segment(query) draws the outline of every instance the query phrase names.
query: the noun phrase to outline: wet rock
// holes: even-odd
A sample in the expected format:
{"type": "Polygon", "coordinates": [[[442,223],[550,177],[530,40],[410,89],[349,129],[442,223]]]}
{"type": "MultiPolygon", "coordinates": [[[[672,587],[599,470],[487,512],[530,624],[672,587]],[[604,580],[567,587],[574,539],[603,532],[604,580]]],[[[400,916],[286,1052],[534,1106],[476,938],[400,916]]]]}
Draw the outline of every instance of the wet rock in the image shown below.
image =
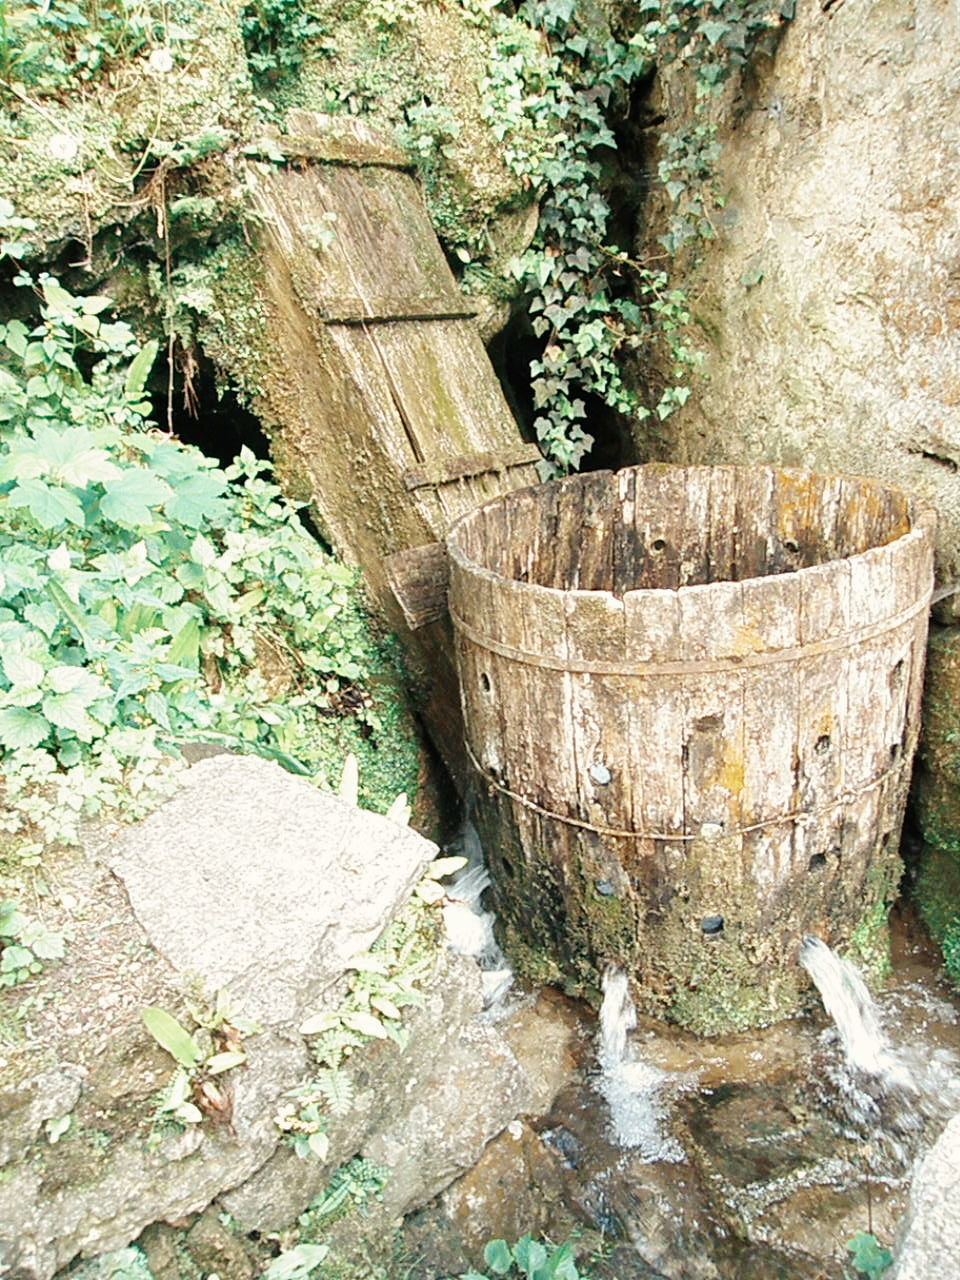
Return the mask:
{"type": "Polygon", "coordinates": [[[891,1280],[952,1280],[957,1271],[957,1260],[960,1256],[960,1114],[952,1119],[934,1146],[920,1164],[911,1187],[910,1202],[891,1280]]]}
{"type": "Polygon", "coordinates": [[[255,1273],[253,1260],[237,1235],[223,1225],[215,1212],[208,1210],[199,1218],[186,1235],[185,1246],[201,1274],[207,1276],[215,1274],[222,1280],[249,1280],[255,1273]]]}
{"type": "Polygon", "coordinates": [[[412,1205],[424,1203],[477,1161],[487,1142],[514,1116],[532,1109],[535,1097],[528,1079],[500,1035],[490,1026],[475,1022],[461,1028],[459,1035],[445,1044],[445,1050],[406,1079],[406,1092],[416,1100],[408,1111],[364,1146],[364,1155],[391,1168],[391,1178],[383,1194],[387,1210],[395,1215],[412,1205]]]}
{"type": "Polygon", "coordinates": [[[402,1051],[390,1042],[378,1041],[348,1067],[356,1088],[348,1114],[329,1120],[330,1156],[324,1162],[299,1159],[288,1147],[280,1147],[256,1175],[222,1195],[221,1202],[246,1230],[275,1231],[285,1227],[326,1185],[333,1169],[359,1152],[392,1169],[384,1200],[386,1219],[417,1208],[474,1161],[487,1141],[530,1104],[531,1090],[508,1046],[494,1029],[476,1019],[482,1008],[481,976],[475,963],[457,955],[444,955],[426,993],[425,1006],[408,1018],[409,1041],[402,1051]],[[424,1168],[414,1168],[420,1158],[424,1168]]]}

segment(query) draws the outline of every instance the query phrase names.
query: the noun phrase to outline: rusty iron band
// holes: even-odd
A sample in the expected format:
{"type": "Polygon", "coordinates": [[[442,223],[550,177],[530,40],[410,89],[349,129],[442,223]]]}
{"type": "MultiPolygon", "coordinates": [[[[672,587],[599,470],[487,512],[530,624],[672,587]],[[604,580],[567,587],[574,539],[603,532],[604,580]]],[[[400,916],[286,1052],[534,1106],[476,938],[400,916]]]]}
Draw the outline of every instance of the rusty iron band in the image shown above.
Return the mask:
{"type": "MultiPolygon", "coordinates": [[[[466,753],[476,771],[490,787],[539,815],[569,826],[603,836],[614,838],[676,842],[687,842],[712,839],[699,833],[672,833],[640,831],[608,827],[563,815],[544,807],[503,785],[480,764],[473,752],[469,742],[464,742],[466,753]]],[[[737,837],[773,826],[789,822],[811,821],[876,789],[903,770],[902,760],[855,791],[847,792],[832,802],[812,810],[793,810],[753,824],[728,830],[724,828],[717,838],[737,837]]]]}
{"type": "Polygon", "coordinates": [[[550,655],[534,654],[491,638],[476,631],[450,608],[449,612],[456,630],[477,646],[508,660],[532,667],[562,672],[624,676],[646,678],[663,675],[683,675],[733,671],[814,657],[855,647],[897,630],[930,609],[931,593],[927,592],[919,601],[893,617],[847,633],[840,637],[789,648],[774,649],[707,660],[645,662],[640,659],[629,665],[616,662],[576,658],[565,659],[550,655]]]}

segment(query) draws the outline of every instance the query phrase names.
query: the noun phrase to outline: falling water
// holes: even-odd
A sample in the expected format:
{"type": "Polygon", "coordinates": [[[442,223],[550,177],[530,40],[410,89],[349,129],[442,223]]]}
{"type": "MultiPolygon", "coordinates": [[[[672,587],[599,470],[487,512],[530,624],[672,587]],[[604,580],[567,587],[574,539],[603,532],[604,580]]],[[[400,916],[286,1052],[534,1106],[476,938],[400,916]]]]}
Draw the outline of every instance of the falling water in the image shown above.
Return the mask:
{"type": "Polygon", "coordinates": [[[826,1072],[846,1115],[863,1136],[879,1140],[882,1147],[904,1167],[960,1106],[960,1063],[950,1050],[930,1050],[914,1040],[892,1046],[882,1025],[878,1008],[858,969],[847,960],[839,958],[820,938],[808,936],[800,947],[799,959],[819,990],[825,1008],[833,1020],[843,1049],[844,1063],[826,1072]]]}
{"type": "Polygon", "coordinates": [[[916,1090],[917,1086],[906,1063],[892,1049],[880,1026],[877,1008],[860,972],[851,962],[836,955],[827,944],[817,937],[810,935],[805,938],[800,949],[800,962],[810,975],[819,991],[825,1008],[836,1025],[847,1061],[851,1067],[901,1088],[916,1090]]]}
{"type": "Polygon", "coordinates": [[[448,847],[447,853],[467,857],[467,865],[447,883],[442,910],[448,946],[454,953],[474,957],[481,969],[485,1008],[494,1011],[502,1009],[504,999],[512,987],[514,975],[494,935],[495,914],[483,909],[482,897],[490,882],[478,836],[471,823],[466,822],[458,835],[448,847]]]}
{"type": "Polygon", "coordinates": [[[609,967],[604,974],[602,982],[603,998],[600,1013],[598,1055],[600,1068],[599,1091],[609,1106],[613,1137],[619,1146],[638,1150],[645,1161],[683,1161],[685,1156],[678,1141],[667,1132],[667,1107],[671,1096],[691,1083],[685,1078],[673,1075],[635,1057],[628,1035],[636,1026],[636,1010],[630,995],[627,975],[618,967],[609,967]]]}

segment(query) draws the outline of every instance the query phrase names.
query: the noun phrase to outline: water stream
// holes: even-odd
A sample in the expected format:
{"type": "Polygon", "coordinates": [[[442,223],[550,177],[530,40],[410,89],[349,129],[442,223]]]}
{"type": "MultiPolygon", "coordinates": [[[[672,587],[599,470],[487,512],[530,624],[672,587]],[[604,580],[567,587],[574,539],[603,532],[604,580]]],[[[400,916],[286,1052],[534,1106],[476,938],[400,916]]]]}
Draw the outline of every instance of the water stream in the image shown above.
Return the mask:
{"type": "MultiPolygon", "coordinates": [[[[452,1272],[427,1264],[432,1250],[453,1231],[461,1259],[491,1237],[540,1232],[558,1241],[574,1233],[601,1250],[589,1265],[598,1280],[847,1280],[846,1240],[868,1229],[890,1244],[905,1209],[913,1162],[936,1139],[948,1115],[960,1109],[960,1001],[941,976],[938,958],[909,912],[895,918],[895,971],[887,988],[874,999],[857,971],[816,940],[808,941],[800,958],[816,984],[807,1014],[758,1032],[705,1040],[636,1014],[622,969],[606,973],[600,1016],[552,991],[527,996],[527,1012],[570,1030],[571,1071],[549,1114],[520,1123],[492,1144],[459,1193],[455,1187],[420,1223],[425,1262],[418,1280],[452,1272]]],[[[460,875],[472,877],[447,891],[452,903],[471,900],[482,918],[482,877],[472,875],[475,860],[460,875]]],[[[479,949],[494,974],[503,960],[484,943],[479,949]]]]}
{"type": "Polygon", "coordinates": [[[846,1240],[867,1229],[891,1243],[904,1210],[914,1161],[933,1143],[949,1116],[960,1110],[960,1001],[942,979],[937,958],[910,914],[895,919],[895,973],[886,990],[874,999],[858,970],[814,936],[804,940],[798,959],[815,985],[808,1014],[758,1032],[704,1040],[636,1013],[625,971],[613,966],[604,974],[600,1016],[554,992],[522,996],[494,935],[495,918],[482,904],[489,881],[476,832],[467,824],[447,852],[465,855],[467,863],[447,885],[443,911],[450,949],[476,957],[483,972],[485,1016],[508,1021],[522,1007],[572,1031],[574,1068],[548,1115],[511,1127],[464,1182],[470,1230],[451,1222],[456,1190],[420,1222],[427,1255],[454,1229],[461,1257],[487,1238],[538,1231],[557,1240],[576,1233],[600,1247],[590,1274],[600,1280],[846,1280],[846,1240]]]}

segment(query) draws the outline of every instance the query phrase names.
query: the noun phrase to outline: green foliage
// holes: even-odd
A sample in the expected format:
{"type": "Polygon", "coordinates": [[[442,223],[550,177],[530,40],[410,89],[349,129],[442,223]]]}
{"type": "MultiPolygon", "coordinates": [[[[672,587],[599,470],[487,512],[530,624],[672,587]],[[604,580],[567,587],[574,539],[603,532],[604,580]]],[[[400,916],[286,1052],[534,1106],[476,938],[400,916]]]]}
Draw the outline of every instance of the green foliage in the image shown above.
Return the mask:
{"type": "Polygon", "coordinates": [[[71,1280],[155,1280],[142,1251],[135,1245],[100,1255],[95,1259],[81,1263],[70,1270],[71,1280]]]}
{"type": "MultiPolygon", "coordinates": [[[[159,0],[47,0],[43,3],[0,4],[0,80],[18,85],[35,96],[60,95],[80,82],[96,79],[117,62],[130,59],[150,47],[164,47],[173,39],[182,39],[185,33],[170,28],[166,5],[159,0]]],[[[8,86],[0,84],[0,94],[9,94],[8,86]]]]}
{"type": "Polygon", "coordinates": [[[390,1176],[390,1168],[357,1156],[336,1168],[324,1190],[297,1219],[303,1237],[312,1239],[332,1223],[354,1210],[364,1213],[371,1198],[380,1198],[390,1176]]]}
{"type": "Polygon", "coordinates": [[[713,238],[716,234],[711,214],[724,203],[716,182],[719,153],[716,118],[711,115],[711,107],[730,76],[746,67],[760,44],[777,34],[783,21],[794,17],[795,0],[772,3],[765,0],[640,0],[641,33],[655,51],[660,66],[681,62],[694,78],[694,110],[692,122],[662,132],[658,175],[673,205],[668,231],[661,241],[672,255],[696,240],[713,238]]]}
{"type": "Polygon", "coordinates": [[[889,1250],[881,1246],[875,1236],[870,1233],[861,1232],[848,1241],[846,1247],[852,1256],[851,1261],[857,1275],[865,1277],[869,1280],[878,1280],[887,1273],[893,1262],[893,1255],[889,1250]]]}
{"type": "Polygon", "coordinates": [[[326,34],[326,28],[304,0],[252,0],[244,6],[240,16],[240,26],[248,63],[254,82],[261,90],[270,91],[295,74],[302,67],[306,54],[306,46],[326,34]]]}
{"type": "Polygon", "coordinates": [[[194,1038],[173,1015],[159,1007],[148,1007],[141,1010],[141,1017],[147,1029],[161,1047],[167,1051],[181,1067],[187,1070],[195,1068],[202,1060],[204,1054],[194,1038]]]}
{"type": "Polygon", "coordinates": [[[0,901],[0,987],[16,986],[29,981],[43,971],[45,961],[62,959],[66,947],[63,934],[46,929],[44,925],[25,916],[14,901],[0,901]]]}
{"type": "Polygon", "coordinates": [[[264,754],[305,775],[317,772],[325,723],[346,713],[365,720],[371,733],[380,727],[369,697],[356,687],[371,661],[367,619],[354,591],[354,574],[319,551],[276,486],[262,475],[269,468],[246,451],[225,471],[199,452],[151,428],[144,388],[157,344],[139,348],[128,325],[108,319],[109,298],[75,298],[48,276],[37,282],[42,322],[32,328],[18,319],[0,327],[0,747],[8,807],[4,824],[13,831],[29,821],[44,839],[75,839],[78,819],[112,805],[135,815],[164,789],[177,742],[197,737],[264,754]]]}
{"type": "Polygon", "coordinates": [[[285,1250],[273,1260],[262,1274],[264,1280],[308,1280],[328,1255],[329,1249],[327,1245],[306,1242],[299,1244],[290,1249],[285,1250]]]}
{"type": "Polygon", "coordinates": [[[527,1280],[588,1280],[587,1274],[579,1270],[576,1264],[573,1247],[569,1241],[557,1246],[545,1244],[526,1234],[512,1246],[502,1239],[490,1240],[484,1248],[484,1260],[487,1270],[483,1273],[472,1271],[461,1275],[460,1280],[490,1280],[494,1277],[523,1277],[527,1280]]]}
{"type": "MultiPolygon", "coordinates": [[[[150,1006],[141,1010],[141,1016],[147,1030],[177,1064],[173,1076],[161,1095],[154,1112],[150,1142],[155,1146],[170,1129],[177,1131],[185,1125],[202,1123],[205,1114],[196,1101],[202,1101],[207,1109],[222,1116],[228,1113],[228,1103],[213,1079],[244,1063],[247,1059],[240,1040],[240,1027],[228,1021],[225,1011],[225,992],[220,992],[209,1027],[217,1032],[216,1042],[203,1030],[195,1037],[172,1015],[162,1008],[150,1006]]],[[[248,1023],[243,1029],[251,1029],[248,1023]]]]}
{"type": "Polygon", "coordinates": [[[645,0],[638,5],[640,28],[627,42],[599,37],[590,25],[587,7],[574,0],[525,0],[517,15],[542,35],[550,54],[546,59],[523,42],[513,27],[503,28],[491,72],[484,85],[488,124],[504,145],[506,162],[542,195],[540,222],[532,245],[512,266],[525,296],[535,333],[545,341],[542,355],[531,364],[537,437],[554,473],[577,467],[593,442],[586,429],[587,392],[633,420],[666,419],[690,394],[686,379],[698,359],[683,336],[690,317],[683,292],[669,286],[667,273],[648,262],[638,262],[611,240],[611,208],[607,195],[610,163],[617,146],[610,122],[628,93],[658,66],[679,60],[694,73],[696,112],[692,125],[662,133],[659,175],[673,206],[664,246],[674,255],[691,240],[715,235],[710,212],[723,201],[715,185],[719,147],[708,104],[731,74],[745,65],[759,41],[793,11],[786,3],[778,15],[765,0],[645,0]],[[646,405],[623,377],[623,356],[660,343],[667,349],[670,382],[652,405],[646,405]]]}
{"type": "MultiPolygon", "coordinates": [[[[594,441],[585,428],[587,409],[583,394],[592,393],[621,413],[644,417],[648,412],[622,378],[621,356],[649,341],[657,312],[681,307],[681,296],[665,291],[665,276],[633,262],[623,250],[609,243],[610,204],[603,193],[605,169],[617,145],[607,117],[626,89],[651,70],[650,48],[642,36],[625,43],[611,39],[602,43],[578,22],[576,0],[526,0],[518,14],[544,36],[552,53],[546,64],[537,62],[530,79],[522,53],[512,51],[497,76],[488,81],[490,127],[506,142],[509,162],[543,192],[540,219],[533,245],[512,265],[513,272],[526,296],[534,332],[545,341],[542,356],[531,364],[537,438],[554,472],[576,468],[594,441]],[[552,140],[548,150],[531,149],[530,140],[547,132],[552,140]],[[625,294],[632,277],[636,279],[641,304],[625,294]],[[501,119],[495,114],[505,102],[507,109],[501,119]],[[526,117],[534,127],[517,128],[526,117]]],[[[675,354],[679,363],[689,363],[689,353],[678,340],[675,354]]]]}
{"type": "Polygon", "coordinates": [[[462,858],[440,858],[430,864],[411,898],[369,950],[355,957],[348,972],[348,989],[338,1008],[309,1017],[300,1027],[300,1033],[310,1038],[311,1055],[317,1068],[312,1079],[292,1092],[290,1100],[281,1107],[275,1122],[301,1158],[325,1159],[329,1149],[327,1115],[344,1116],[353,1104],[353,1081],[343,1065],[358,1050],[373,1040],[391,1040],[402,1049],[408,1044],[409,1032],[403,1021],[405,1009],[424,1007],[422,988],[437,964],[439,923],[436,910],[444,892],[437,881],[463,865],[462,858]]]}
{"type": "Polygon", "coordinates": [[[947,926],[942,938],[941,943],[946,971],[956,985],[960,987],[960,914],[958,912],[947,926]]]}

